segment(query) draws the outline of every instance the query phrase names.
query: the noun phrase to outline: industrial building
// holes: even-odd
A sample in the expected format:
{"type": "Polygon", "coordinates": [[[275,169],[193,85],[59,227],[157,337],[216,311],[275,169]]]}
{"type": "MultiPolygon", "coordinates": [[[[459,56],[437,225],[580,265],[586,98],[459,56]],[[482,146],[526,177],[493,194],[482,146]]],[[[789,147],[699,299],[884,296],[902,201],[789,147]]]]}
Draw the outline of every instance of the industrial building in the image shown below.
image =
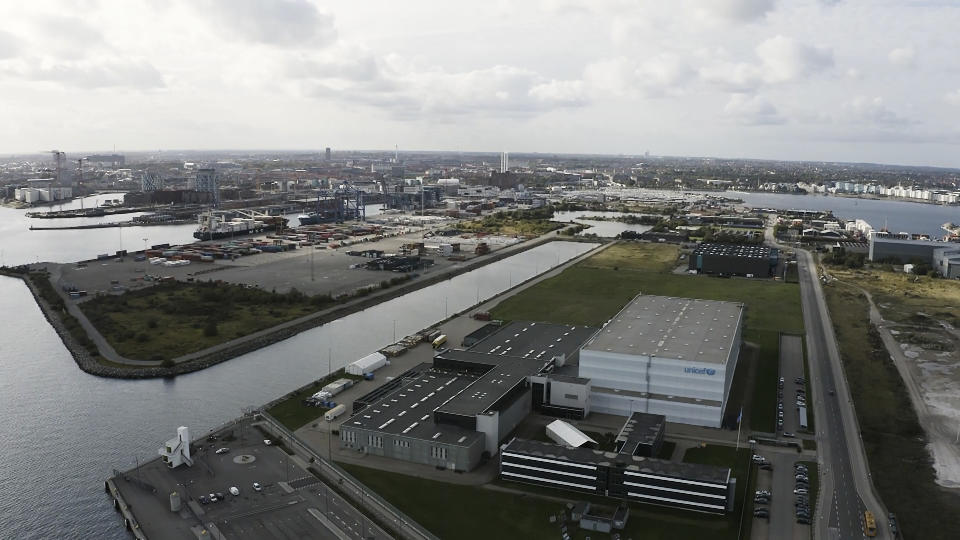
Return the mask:
{"type": "Polygon", "coordinates": [[[579,354],[579,377],[590,380],[590,411],[625,416],[638,412],[666,415],[667,421],[714,427],[721,427],[738,360],[743,322],[743,305],[739,303],[641,295],[634,299],[585,344],[579,354]]]}
{"type": "Polygon", "coordinates": [[[960,279],[960,244],[954,244],[955,247],[942,247],[934,250],[933,255],[935,269],[940,273],[942,277],[952,279],[960,279]]]}
{"type": "Polygon", "coordinates": [[[934,264],[934,250],[957,247],[953,244],[928,240],[908,239],[892,235],[888,235],[881,232],[876,232],[869,237],[868,260],[879,262],[895,262],[906,263],[918,261],[930,264],[934,264]]]}
{"type": "Polygon", "coordinates": [[[666,416],[635,412],[626,421],[615,441],[616,447],[618,452],[635,456],[652,457],[658,454],[662,445],[666,420],[666,416]]]}
{"type": "Polygon", "coordinates": [[[594,328],[530,322],[513,322],[477,342],[467,350],[445,350],[436,355],[432,364],[421,364],[354,402],[353,416],[339,426],[341,446],[380,456],[456,470],[470,470],[480,463],[482,455],[496,455],[501,442],[535,408],[552,408],[582,418],[589,409],[589,386],[581,383],[577,377],[552,380],[552,372],[570,362],[575,362],[581,345],[596,332],[594,328]]]}
{"type": "Polygon", "coordinates": [[[678,463],[627,454],[580,448],[571,448],[544,442],[515,439],[505,446],[500,456],[500,478],[507,480],[610,497],[615,499],[667,506],[688,510],[712,513],[724,513],[732,510],[736,483],[729,468],[687,463],[678,463]]]}
{"type": "Polygon", "coordinates": [[[705,243],[696,247],[689,257],[688,269],[701,273],[727,275],[738,275],[752,277],[768,277],[773,275],[779,262],[779,249],[757,244],[723,244],[705,243]]]}

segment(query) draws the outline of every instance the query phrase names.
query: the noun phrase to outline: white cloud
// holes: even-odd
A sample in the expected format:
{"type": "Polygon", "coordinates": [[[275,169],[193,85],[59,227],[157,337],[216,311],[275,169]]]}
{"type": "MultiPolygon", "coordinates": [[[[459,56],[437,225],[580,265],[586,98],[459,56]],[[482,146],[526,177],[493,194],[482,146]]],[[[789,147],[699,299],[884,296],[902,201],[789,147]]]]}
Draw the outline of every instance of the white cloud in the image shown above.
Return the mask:
{"type": "Polygon", "coordinates": [[[756,20],[762,18],[775,9],[776,0],[700,0],[696,3],[706,14],[716,16],[724,19],[743,22],[756,20]]]}
{"type": "Polygon", "coordinates": [[[834,62],[832,50],[826,48],[809,46],[798,42],[791,38],[778,35],[773,38],[767,40],[757,46],[756,51],[763,64],[763,77],[766,82],[775,83],[791,81],[825,70],[833,66],[834,62]]]}
{"type": "Polygon", "coordinates": [[[870,124],[884,126],[889,126],[904,125],[914,123],[912,120],[902,117],[885,105],[884,100],[880,97],[869,98],[864,96],[858,96],[843,104],[843,110],[846,114],[847,120],[854,123],[870,124]]]}
{"type": "Polygon", "coordinates": [[[891,50],[888,54],[889,61],[896,66],[907,68],[914,67],[916,63],[916,54],[914,48],[911,46],[906,46],[891,50]]]}
{"type": "Polygon", "coordinates": [[[593,91],[618,96],[651,97],[660,97],[684,92],[686,84],[697,75],[685,60],[676,55],[665,53],[639,62],[631,58],[619,57],[602,60],[589,64],[584,71],[584,79],[593,91]]]}
{"type": "Polygon", "coordinates": [[[956,89],[945,94],[943,97],[946,102],[952,105],[960,105],[960,89],[956,89]]]}
{"type": "Polygon", "coordinates": [[[786,120],[780,114],[777,109],[772,103],[762,96],[738,93],[732,95],[723,110],[724,114],[731,118],[737,123],[745,125],[764,125],[783,124],[786,120]]]}
{"type": "Polygon", "coordinates": [[[324,46],[333,42],[336,37],[332,16],[320,12],[312,3],[305,0],[206,0],[202,3],[210,25],[217,29],[222,36],[237,41],[251,41],[283,47],[305,47],[324,46]]]}
{"type": "Polygon", "coordinates": [[[65,86],[92,89],[114,87],[149,89],[161,88],[165,85],[162,75],[150,64],[144,61],[133,61],[121,59],[102,61],[59,62],[30,66],[19,74],[26,79],[61,83],[65,86]]]}
{"type": "Polygon", "coordinates": [[[0,60],[16,56],[21,51],[21,46],[17,37],[10,33],[0,30],[0,60]]]}

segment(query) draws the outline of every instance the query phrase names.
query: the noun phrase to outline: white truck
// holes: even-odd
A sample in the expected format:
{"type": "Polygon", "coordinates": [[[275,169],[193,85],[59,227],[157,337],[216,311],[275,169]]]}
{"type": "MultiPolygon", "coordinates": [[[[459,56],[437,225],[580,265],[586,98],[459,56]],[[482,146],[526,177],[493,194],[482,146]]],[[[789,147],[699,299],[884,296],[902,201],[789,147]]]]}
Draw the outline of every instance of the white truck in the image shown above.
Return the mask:
{"type": "Polygon", "coordinates": [[[325,420],[330,421],[335,419],[346,411],[346,407],[344,404],[340,404],[326,412],[324,415],[325,420]]]}

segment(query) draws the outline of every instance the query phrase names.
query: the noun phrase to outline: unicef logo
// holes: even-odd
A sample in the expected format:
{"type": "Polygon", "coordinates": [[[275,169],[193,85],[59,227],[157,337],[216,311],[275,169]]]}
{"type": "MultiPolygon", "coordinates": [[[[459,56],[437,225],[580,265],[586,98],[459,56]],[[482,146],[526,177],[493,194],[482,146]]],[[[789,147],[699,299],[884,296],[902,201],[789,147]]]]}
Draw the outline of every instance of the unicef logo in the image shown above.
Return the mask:
{"type": "Polygon", "coordinates": [[[684,368],[684,372],[693,374],[713,376],[716,372],[716,369],[711,368],[686,367],[688,368],[684,368]]]}

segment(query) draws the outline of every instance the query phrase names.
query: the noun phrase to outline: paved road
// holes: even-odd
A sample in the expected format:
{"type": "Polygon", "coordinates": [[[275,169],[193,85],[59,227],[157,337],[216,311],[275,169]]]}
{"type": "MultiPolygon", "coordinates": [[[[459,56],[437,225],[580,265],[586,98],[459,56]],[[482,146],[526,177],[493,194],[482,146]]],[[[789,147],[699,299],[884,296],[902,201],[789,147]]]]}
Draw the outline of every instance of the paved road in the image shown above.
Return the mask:
{"type": "Polygon", "coordinates": [[[815,536],[822,539],[847,539],[864,537],[862,527],[863,510],[870,509],[877,518],[878,537],[889,537],[885,510],[874,491],[848,387],[840,362],[840,357],[829,314],[811,254],[804,250],[798,250],[799,271],[808,356],[812,378],[810,403],[814,405],[821,475],[821,492],[816,513],[815,536]]]}

